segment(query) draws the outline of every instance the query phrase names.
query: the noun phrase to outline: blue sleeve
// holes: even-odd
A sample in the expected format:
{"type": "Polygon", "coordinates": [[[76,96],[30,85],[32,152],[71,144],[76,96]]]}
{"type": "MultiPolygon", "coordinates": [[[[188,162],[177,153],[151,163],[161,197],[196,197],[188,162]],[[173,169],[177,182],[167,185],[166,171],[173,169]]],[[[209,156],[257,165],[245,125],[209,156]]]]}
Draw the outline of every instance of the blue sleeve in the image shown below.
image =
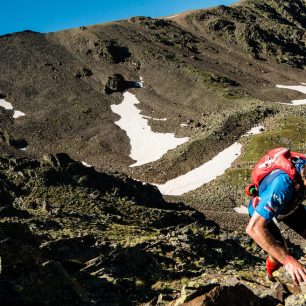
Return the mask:
{"type": "Polygon", "coordinates": [[[267,188],[267,189],[260,194],[260,201],[256,207],[255,211],[265,219],[269,221],[274,217],[277,217],[282,211],[286,205],[291,200],[294,190],[292,183],[288,175],[284,174],[285,175],[280,175],[274,179],[271,183],[267,188]]]}

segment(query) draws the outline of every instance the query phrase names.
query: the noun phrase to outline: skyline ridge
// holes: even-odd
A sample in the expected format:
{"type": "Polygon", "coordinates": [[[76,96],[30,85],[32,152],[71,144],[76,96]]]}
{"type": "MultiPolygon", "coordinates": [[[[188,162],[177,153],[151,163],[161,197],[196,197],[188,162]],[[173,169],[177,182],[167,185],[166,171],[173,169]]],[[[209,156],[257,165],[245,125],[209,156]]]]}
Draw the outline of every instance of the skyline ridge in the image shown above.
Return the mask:
{"type": "Polygon", "coordinates": [[[20,0],[16,2],[7,2],[2,4],[2,21],[0,27],[0,35],[29,30],[44,33],[53,32],[83,26],[87,26],[115,21],[130,18],[136,16],[143,16],[155,18],[160,18],[180,13],[191,10],[212,7],[218,5],[228,5],[236,1],[227,0],[223,1],[217,0],[202,1],[196,0],[189,1],[179,0],[165,4],[162,0],[158,0],[153,3],[149,1],[145,1],[141,3],[133,0],[128,1],[118,0],[115,5],[110,4],[106,1],[91,0],[85,4],[79,0],[75,1],[67,0],[63,3],[58,0],[52,1],[52,3],[42,3],[37,0],[31,1],[30,5],[25,0],[20,0]]]}

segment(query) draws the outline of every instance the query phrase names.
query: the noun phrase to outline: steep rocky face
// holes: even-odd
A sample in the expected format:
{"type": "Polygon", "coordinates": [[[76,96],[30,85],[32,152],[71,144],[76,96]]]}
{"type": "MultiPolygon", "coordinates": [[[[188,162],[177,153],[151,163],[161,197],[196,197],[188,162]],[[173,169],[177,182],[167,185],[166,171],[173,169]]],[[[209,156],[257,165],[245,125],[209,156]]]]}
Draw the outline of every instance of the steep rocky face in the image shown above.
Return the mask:
{"type": "Polygon", "coordinates": [[[190,23],[198,27],[204,32],[221,39],[233,49],[237,48],[245,52],[254,58],[265,60],[270,59],[275,60],[279,63],[285,63],[297,68],[303,69],[305,65],[305,29],[306,25],[305,20],[306,12],[305,3],[302,1],[243,1],[241,5],[237,5],[230,7],[220,6],[208,11],[201,11],[188,15],[186,18],[190,23]]]}
{"type": "Polygon", "coordinates": [[[97,305],[147,302],[162,293],[165,301],[175,300],[180,281],[185,278],[192,279],[201,276],[204,272],[217,267],[230,270],[248,264],[254,266],[259,260],[241,246],[252,249],[252,245],[244,238],[240,241],[235,236],[229,237],[218,229],[217,225],[213,222],[205,220],[203,215],[181,203],[175,204],[166,203],[155,188],[132,180],[122,175],[99,173],[72,160],[66,154],[46,155],[42,161],[1,158],[0,164],[1,188],[0,232],[1,282],[0,298],[4,305],[28,303],[32,305],[48,305],[56,303],[63,305],[97,305]]]}
{"type": "MultiPolygon", "coordinates": [[[[264,278],[263,253],[245,236],[222,231],[216,223],[205,219],[203,215],[181,203],[166,203],[156,188],[130,179],[123,174],[100,173],[73,160],[65,154],[45,155],[42,160],[0,158],[0,175],[1,179],[0,194],[0,260],[0,297],[1,305],[115,305],[147,303],[151,305],[177,305],[185,302],[189,305],[223,305],[226,299],[237,305],[274,305],[295,293],[294,298],[301,298],[296,287],[290,287],[285,296],[278,294],[264,278]]],[[[290,280],[280,277],[281,281],[291,286],[290,280]]],[[[295,246],[294,250],[300,252],[299,248],[295,246]]]]}

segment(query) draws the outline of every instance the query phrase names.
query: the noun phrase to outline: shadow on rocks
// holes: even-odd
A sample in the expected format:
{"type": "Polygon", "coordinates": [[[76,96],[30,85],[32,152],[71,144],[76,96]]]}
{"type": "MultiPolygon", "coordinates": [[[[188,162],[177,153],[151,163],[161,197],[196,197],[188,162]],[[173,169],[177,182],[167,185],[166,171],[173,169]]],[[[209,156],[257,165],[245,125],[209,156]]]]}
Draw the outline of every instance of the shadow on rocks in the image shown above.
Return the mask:
{"type": "Polygon", "coordinates": [[[257,296],[248,288],[241,284],[237,284],[237,285],[229,287],[228,286],[210,285],[203,287],[198,290],[194,294],[190,295],[182,305],[187,306],[222,306],[226,305],[245,306],[249,305],[256,306],[275,306],[279,304],[277,300],[271,297],[261,298],[257,296]]]}

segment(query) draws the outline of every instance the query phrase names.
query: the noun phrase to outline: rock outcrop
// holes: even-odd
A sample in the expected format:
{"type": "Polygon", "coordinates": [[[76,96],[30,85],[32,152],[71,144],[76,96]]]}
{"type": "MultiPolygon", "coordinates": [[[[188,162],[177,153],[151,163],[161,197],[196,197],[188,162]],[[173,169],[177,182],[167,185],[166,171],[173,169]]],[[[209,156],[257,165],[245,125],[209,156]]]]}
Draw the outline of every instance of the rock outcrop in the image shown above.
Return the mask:
{"type": "Polygon", "coordinates": [[[304,1],[278,1],[270,0],[268,1],[243,1],[241,5],[232,7],[220,6],[208,11],[201,11],[188,15],[187,18],[191,23],[195,21],[197,25],[206,31],[210,32],[212,36],[217,36],[221,37],[232,46],[235,45],[248,53],[256,59],[276,58],[279,63],[286,63],[294,67],[303,69],[306,63],[305,52],[305,19],[306,13],[304,1]]]}
{"type": "MultiPolygon", "coordinates": [[[[27,303],[34,305],[48,305],[52,304],[73,305],[137,304],[147,302],[162,294],[164,303],[174,301],[182,287],[181,282],[185,279],[194,280],[194,284],[211,282],[212,276],[205,278],[202,274],[216,269],[233,270],[244,265],[254,266],[259,263],[259,258],[244,250],[250,242],[244,237],[231,236],[219,230],[218,225],[205,219],[203,215],[181,203],[174,204],[165,202],[156,188],[133,180],[122,174],[100,173],[73,160],[66,154],[48,155],[40,161],[21,158],[17,159],[0,158],[1,191],[0,228],[1,286],[0,293],[1,305],[17,305],[27,303]]],[[[188,294],[193,294],[198,290],[196,285],[188,294]]]]}

